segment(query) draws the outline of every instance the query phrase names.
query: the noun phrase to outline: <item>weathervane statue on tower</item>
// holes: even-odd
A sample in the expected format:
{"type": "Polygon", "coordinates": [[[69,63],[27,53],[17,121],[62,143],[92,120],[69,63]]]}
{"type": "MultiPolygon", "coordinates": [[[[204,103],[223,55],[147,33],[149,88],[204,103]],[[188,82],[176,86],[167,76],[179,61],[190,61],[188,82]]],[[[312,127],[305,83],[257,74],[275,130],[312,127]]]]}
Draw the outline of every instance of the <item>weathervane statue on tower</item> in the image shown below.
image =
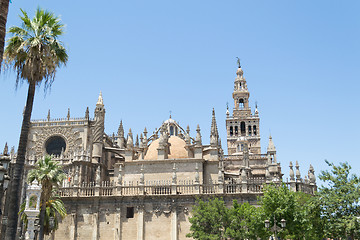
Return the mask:
{"type": "Polygon", "coordinates": [[[236,57],[237,59],[238,68],[241,68],[240,61],[239,57],[236,57]]]}

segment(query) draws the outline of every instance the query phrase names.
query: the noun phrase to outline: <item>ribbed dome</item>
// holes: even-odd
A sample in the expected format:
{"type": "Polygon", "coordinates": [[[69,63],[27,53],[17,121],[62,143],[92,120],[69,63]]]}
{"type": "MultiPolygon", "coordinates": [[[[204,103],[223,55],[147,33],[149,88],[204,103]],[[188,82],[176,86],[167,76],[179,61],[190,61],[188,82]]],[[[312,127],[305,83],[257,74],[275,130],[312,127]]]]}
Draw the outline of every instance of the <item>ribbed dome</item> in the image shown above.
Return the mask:
{"type": "MultiPolygon", "coordinates": [[[[186,142],[179,137],[177,136],[171,136],[168,141],[170,146],[169,149],[168,159],[188,158],[188,154],[186,149],[185,148],[186,142]]],[[[159,138],[151,143],[144,158],[146,160],[154,160],[158,159],[158,152],[157,148],[159,147],[159,138]]]]}

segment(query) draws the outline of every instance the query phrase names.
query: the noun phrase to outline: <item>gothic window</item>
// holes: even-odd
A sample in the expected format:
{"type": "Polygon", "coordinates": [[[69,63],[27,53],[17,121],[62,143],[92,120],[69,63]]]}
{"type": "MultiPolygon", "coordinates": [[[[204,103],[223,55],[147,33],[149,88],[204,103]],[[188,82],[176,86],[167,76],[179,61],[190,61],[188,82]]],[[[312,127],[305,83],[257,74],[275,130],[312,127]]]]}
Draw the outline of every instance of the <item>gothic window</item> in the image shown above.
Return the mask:
{"type": "Polygon", "coordinates": [[[233,136],[233,126],[230,126],[230,136],[233,136]]]}
{"type": "Polygon", "coordinates": [[[239,106],[240,108],[244,108],[244,99],[239,99],[239,106]]]}
{"type": "Polygon", "coordinates": [[[248,135],[251,136],[252,131],[250,130],[252,130],[250,125],[249,127],[248,125],[248,135]]]}
{"type": "Polygon", "coordinates": [[[255,124],[253,127],[253,134],[256,135],[257,135],[257,131],[256,126],[255,124]]]}
{"type": "Polygon", "coordinates": [[[235,135],[239,134],[238,133],[238,126],[235,126],[235,135]]]}
{"type": "Polygon", "coordinates": [[[170,126],[170,136],[173,136],[174,134],[174,127],[172,126],[170,126]]]}
{"type": "Polygon", "coordinates": [[[241,144],[241,151],[244,151],[244,144],[241,144]]]}
{"type": "Polygon", "coordinates": [[[241,131],[241,135],[245,136],[246,134],[245,122],[241,122],[240,127],[241,131]]]}
{"type": "Polygon", "coordinates": [[[60,155],[62,151],[65,151],[66,147],[66,143],[64,139],[60,136],[52,136],[46,141],[45,146],[45,147],[47,154],[52,155],[60,155]]]}
{"type": "Polygon", "coordinates": [[[126,218],[134,218],[134,207],[127,207],[126,218]]]}
{"type": "Polygon", "coordinates": [[[175,130],[175,134],[177,137],[178,133],[178,128],[176,126],[175,130]]]}

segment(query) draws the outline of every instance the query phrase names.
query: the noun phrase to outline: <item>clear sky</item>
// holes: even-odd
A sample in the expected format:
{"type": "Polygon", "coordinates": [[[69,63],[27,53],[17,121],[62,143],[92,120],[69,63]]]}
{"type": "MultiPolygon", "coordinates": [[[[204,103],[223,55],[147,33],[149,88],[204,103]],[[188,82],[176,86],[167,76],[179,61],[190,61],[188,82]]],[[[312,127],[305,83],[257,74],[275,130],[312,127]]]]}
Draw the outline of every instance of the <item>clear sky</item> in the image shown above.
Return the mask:
{"type": "MultiPolygon", "coordinates": [[[[250,93],[251,107],[257,100],[261,119],[260,125],[262,152],[266,151],[268,137],[271,132],[285,176],[288,177],[289,161],[299,161],[303,177],[312,162],[316,172],[327,168],[324,159],[337,163],[347,161],[351,164],[355,172],[359,173],[360,165],[358,149],[360,145],[359,80],[360,32],[359,1],[315,1],[311,0],[295,1],[211,1],[114,1],[89,1],[11,0],[7,27],[19,24],[20,7],[32,16],[38,6],[53,11],[66,25],[66,33],[62,39],[68,49],[69,59],[67,66],[59,70],[51,91],[45,96],[42,87],[36,93],[32,119],[45,119],[50,108],[52,118],[66,117],[68,107],[72,117],[83,117],[87,106],[93,114],[98,95],[102,90],[106,112],[105,132],[109,134],[117,131],[120,120],[124,122],[125,132],[131,127],[133,132],[139,135],[146,125],[150,133],[171,115],[184,127],[189,124],[194,137],[196,125],[200,124],[204,144],[209,144],[211,109],[215,108],[218,125],[224,147],[226,151],[225,113],[227,101],[232,111],[232,92],[236,69],[236,57],[240,58],[250,93]]],[[[0,77],[2,114],[0,121],[0,140],[1,152],[5,142],[17,147],[27,90],[27,83],[15,91],[15,79],[13,74],[6,73],[0,77]]]]}

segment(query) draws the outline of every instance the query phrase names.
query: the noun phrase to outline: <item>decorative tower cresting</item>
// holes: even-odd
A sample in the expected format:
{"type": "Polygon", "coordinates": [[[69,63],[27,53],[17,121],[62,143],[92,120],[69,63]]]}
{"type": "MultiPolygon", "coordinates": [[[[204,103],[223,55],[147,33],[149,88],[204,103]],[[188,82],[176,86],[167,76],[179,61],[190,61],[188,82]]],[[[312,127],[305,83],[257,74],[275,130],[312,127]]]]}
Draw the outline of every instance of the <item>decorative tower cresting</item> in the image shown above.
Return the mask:
{"type": "Polygon", "coordinates": [[[232,117],[227,110],[226,117],[227,140],[228,152],[229,155],[236,154],[243,154],[245,148],[244,143],[246,141],[249,153],[257,154],[261,153],[260,139],[259,124],[260,119],[256,105],[254,113],[252,113],[249,103],[250,92],[248,91],[246,79],[243,75],[243,71],[240,65],[240,61],[238,61],[238,68],[236,74],[237,75],[234,82],[234,88],[232,96],[234,101],[234,105],[232,117]]]}

